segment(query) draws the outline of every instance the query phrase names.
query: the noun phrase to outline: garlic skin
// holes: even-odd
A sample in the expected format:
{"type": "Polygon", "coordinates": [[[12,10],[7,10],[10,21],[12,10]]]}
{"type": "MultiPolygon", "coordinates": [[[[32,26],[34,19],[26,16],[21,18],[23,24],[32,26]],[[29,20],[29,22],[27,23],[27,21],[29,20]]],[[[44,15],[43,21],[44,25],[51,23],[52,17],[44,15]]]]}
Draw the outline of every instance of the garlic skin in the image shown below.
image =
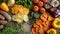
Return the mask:
{"type": "Polygon", "coordinates": [[[8,0],[7,5],[10,6],[14,5],[15,4],[15,0],[8,0]]]}
{"type": "Polygon", "coordinates": [[[52,1],[58,1],[56,0],[48,0],[49,5],[52,1]]]}

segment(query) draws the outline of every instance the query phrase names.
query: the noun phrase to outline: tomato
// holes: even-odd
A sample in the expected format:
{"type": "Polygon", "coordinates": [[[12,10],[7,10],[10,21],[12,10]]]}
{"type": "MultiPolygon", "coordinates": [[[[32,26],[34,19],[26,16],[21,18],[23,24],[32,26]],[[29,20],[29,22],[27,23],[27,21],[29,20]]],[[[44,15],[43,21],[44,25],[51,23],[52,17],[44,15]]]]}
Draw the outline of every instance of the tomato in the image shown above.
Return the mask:
{"type": "Polygon", "coordinates": [[[46,11],[45,8],[40,8],[40,12],[43,13],[46,11]]]}
{"type": "Polygon", "coordinates": [[[42,2],[48,2],[48,0],[42,0],[42,2]]]}
{"type": "Polygon", "coordinates": [[[33,6],[33,10],[34,12],[38,12],[39,8],[38,6],[33,6]]]}
{"type": "Polygon", "coordinates": [[[43,2],[41,1],[40,1],[36,4],[40,7],[44,6],[43,5],[43,2]]]}
{"type": "Polygon", "coordinates": [[[38,3],[39,0],[33,0],[34,3],[38,3]]]}

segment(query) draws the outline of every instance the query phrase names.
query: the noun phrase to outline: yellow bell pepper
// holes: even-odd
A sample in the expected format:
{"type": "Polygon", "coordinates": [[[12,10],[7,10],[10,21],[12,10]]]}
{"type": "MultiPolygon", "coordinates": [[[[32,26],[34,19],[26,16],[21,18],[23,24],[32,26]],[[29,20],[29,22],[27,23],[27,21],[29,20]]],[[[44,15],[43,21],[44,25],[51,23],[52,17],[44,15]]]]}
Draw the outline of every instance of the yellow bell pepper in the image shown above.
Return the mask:
{"type": "Polygon", "coordinates": [[[60,30],[60,19],[58,18],[57,18],[53,21],[52,26],[55,28],[59,28],[60,30]]]}
{"type": "Polygon", "coordinates": [[[55,29],[51,28],[51,29],[47,31],[47,34],[57,34],[57,31],[55,29]]]}
{"type": "Polygon", "coordinates": [[[9,9],[5,2],[3,2],[2,4],[1,2],[0,8],[5,11],[8,12],[9,10],[9,9]]]}

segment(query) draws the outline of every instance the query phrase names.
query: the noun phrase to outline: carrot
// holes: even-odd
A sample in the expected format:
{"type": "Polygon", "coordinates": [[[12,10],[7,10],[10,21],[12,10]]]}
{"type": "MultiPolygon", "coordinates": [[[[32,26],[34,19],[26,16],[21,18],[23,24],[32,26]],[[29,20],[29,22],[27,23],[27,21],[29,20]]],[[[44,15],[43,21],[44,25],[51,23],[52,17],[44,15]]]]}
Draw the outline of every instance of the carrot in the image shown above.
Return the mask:
{"type": "Polygon", "coordinates": [[[44,34],[44,30],[43,29],[39,29],[39,34],[44,34]]]}
{"type": "Polygon", "coordinates": [[[47,26],[45,22],[42,23],[42,24],[44,27],[47,26]]]}
{"type": "Polygon", "coordinates": [[[47,19],[49,15],[50,14],[44,13],[43,16],[47,19]]]}
{"type": "Polygon", "coordinates": [[[35,27],[40,27],[38,25],[34,23],[34,27],[37,28],[35,27]]]}
{"type": "Polygon", "coordinates": [[[36,20],[36,24],[39,25],[40,25],[40,24],[39,20],[36,20]]]}
{"type": "Polygon", "coordinates": [[[36,29],[32,28],[32,33],[35,34],[36,34],[35,30],[36,29]]]}
{"type": "Polygon", "coordinates": [[[51,16],[49,16],[48,19],[48,21],[51,21],[55,19],[51,16]]]}
{"type": "Polygon", "coordinates": [[[46,21],[46,25],[50,26],[51,24],[51,22],[50,21],[46,21]]]}
{"type": "Polygon", "coordinates": [[[36,28],[36,32],[40,31],[39,30],[39,28],[36,28]]]}
{"type": "Polygon", "coordinates": [[[41,20],[45,21],[44,22],[48,20],[42,15],[41,18],[41,20]]]}
{"type": "Polygon", "coordinates": [[[45,26],[43,29],[44,31],[48,31],[49,30],[49,26],[45,26]]]}
{"type": "Polygon", "coordinates": [[[38,24],[40,28],[43,28],[41,22],[40,24],[39,20],[36,22],[37,26],[38,24]]]}
{"type": "Polygon", "coordinates": [[[39,20],[40,24],[42,24],[42,20],[40,18],[39,20]]]}

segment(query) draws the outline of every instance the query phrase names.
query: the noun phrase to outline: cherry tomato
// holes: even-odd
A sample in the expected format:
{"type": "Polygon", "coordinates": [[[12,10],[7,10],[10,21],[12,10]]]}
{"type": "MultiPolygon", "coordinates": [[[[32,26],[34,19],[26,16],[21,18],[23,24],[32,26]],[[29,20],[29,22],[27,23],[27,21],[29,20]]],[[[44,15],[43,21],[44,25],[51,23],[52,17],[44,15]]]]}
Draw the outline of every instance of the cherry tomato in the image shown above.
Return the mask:
{"type": "Polygon", "coordinates": [[[43,2],[41,1],[40,1],[36,4],[40,7],[44,6],[43,5],[43,2]]]}
{"type": "Polygon", "coordinates": [[[46,11],[45,8],[40,8],[40,12],[43,13],[46,11]]]}
{"type": "Polygon", "coordinates": [[[40,1],[38,0],[33,0],[34,3],[38,3],[40,1]]]}
{"type": "Polygon", "coordinates": [[[42,0],[42,2],[48,2],[48,0],[42,0]]]}
{"type": "Polygon", "coordinates": [[[39,8],[38,6],[33,6],[33,10],[34,12],[38,12],[39,8]]]}

